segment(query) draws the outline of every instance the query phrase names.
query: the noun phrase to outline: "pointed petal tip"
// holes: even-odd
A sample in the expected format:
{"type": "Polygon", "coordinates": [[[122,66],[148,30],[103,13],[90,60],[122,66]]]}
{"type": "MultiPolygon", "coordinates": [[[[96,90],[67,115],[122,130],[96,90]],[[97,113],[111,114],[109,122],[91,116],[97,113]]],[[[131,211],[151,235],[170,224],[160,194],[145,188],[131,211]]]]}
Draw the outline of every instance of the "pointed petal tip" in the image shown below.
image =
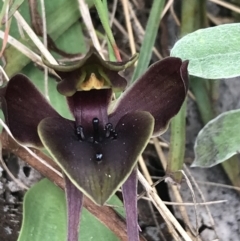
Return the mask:
{"type": "Polygon", "coordinates": [[[143,111],[147,111],[152,114],[155,120],[155,124],[154,135],[164,132],[168,126],[169,120],[178,113],[186,96],[188,88],[188,73],[187,71],[188,61],[183,62],[180,58],[172,57],[168,57],[151,65],[147,71],[128,89],[127,89],[119,99],[110,115],[111,119],[115,122],[126,113],[136,110],[143,111]]]}
{"type": "Polygon", "coordinates": [[[134,168],[134,169],[122,187],[123,198],[124,202],[124,206],[126,211],[126,215],[127,229],[128,239],[132,241],[139,241],[138,217],[137,206],[137,185],[138,179],[137,172],[137,168],[134,168]]]}
{"type": "Polygon", "coordinates": [[[64,175],[65,183],[65,188],[67,205],[68,221],[68,223],[67,240],[72,241],[78,241],[79,231],[79,226],[83,204],[83,195],[81,191],[76,187],[66,175],[64,175]]]}
{"type": "Polygon", "coordinates": [[[40,121],[46,117],[51,116],[59,116],[57,112],[52,108],[48,102],[40,92],[34,85],[27,76],[21,74],[17,74],[10,79],[7,85],[5,94],[5,98],[7,106],[7,112],[8,122],[9,128],[13,135],[20,143],[38,148],[42,148],[43,146],[39,138],[37,131],[37,127],[40,121]]]}

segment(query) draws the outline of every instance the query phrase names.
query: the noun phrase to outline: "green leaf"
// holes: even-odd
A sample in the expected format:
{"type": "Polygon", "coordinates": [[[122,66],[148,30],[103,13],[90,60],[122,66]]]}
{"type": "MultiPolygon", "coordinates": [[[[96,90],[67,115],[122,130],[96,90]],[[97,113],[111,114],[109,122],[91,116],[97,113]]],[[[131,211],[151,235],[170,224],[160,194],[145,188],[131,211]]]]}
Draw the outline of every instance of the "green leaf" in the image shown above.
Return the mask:
{"type": "MultiPolygon", "coordinates": [[[[54,0],[50,1],[46,1],[46,13],[47,29],[48,33],[53,40],[56,41],[56,45],[60,48],[69,53],[74,53],[79,52],[84,53],[86,52],[86,48],[80,22],[78,20],[80,16],[78,7],[77,2],[73,1],[61,0],[54,0]]],[[[31,60],[26,57],[13,47],[9,46],[5,51],[4,55],[7,61],[5,68],[6,73],[11,77],[13,75],[17,73],[31,61],[31,60]]],[[[35,47],[31,40],[27,37],[23,40],[20,36],[18,31],[18,27],[14,18],[10,30],[10,35],[14,37],[24,44],[29,48],[37,52],[35,47]]],[[[29,12],[28,1],[24,1],[19,10],[22,15],[26,21],[30,24],[30,19],[29,12]]],[[[91,0],[86,1],[92,5],[91,0]]],[[[3,5],[0,3],[0,7],[3,5]]],[[[0,44],[2,41],[0,39],[0,44]]]]}
{"type": "Polygon", "coordinates": [[[240,68],[238,63],[240,63],[240,50],[239,46],[240,38],[240,23],[235,23],[233,24],[227,24],[209,28],[203,29],[198,30],[192,33],[187,35],[181,39],[176,43],[171,51],[171,56],[179,57],[185,60],[191,60],[188,68],[190,76],[192,75],[204,78],[214,79],[235,77],[240,75],[240,68]]]}
{"type": "MultiPolygon", "coordinates": [[[[29,240],[40,241],[66,241],[67,223],[66,204],[64,192],[47,179],[44,179],[38,183],[28,191],[24,198],[23,217],[23,222],[18,241],[25,241],[29,240]]],[[[79,240],[84,241],[120,241],[117,237],[91,214],[85,209],[83,209],[80,226],[80,235],[79,240]]],[[[120,206],[123,205],[116,196],[112,200],[112,204],[120,206]]]]}
{"type": "Polygon", "coordinates": [[[232,156],[240,151],[240,140],[239,129],[240,109],[236,110],[232,110],[224,113],[209,122],[199,133],[197,137],[194,150],[195,150],[195,159],[192,165],[193,167],[197,166],[204,167],[210,167],[218,164],[226,160],[232,156]]]}
{"type": "Polygon", "coordinates": [[[56,42],[57,46],[62,50],[72,54],[82,53],[86,53],[87,48],[82,30],[82,26],[78,23],[80,22],[76,22],[65,31],[64,34],[59,37],[56,42]]]}

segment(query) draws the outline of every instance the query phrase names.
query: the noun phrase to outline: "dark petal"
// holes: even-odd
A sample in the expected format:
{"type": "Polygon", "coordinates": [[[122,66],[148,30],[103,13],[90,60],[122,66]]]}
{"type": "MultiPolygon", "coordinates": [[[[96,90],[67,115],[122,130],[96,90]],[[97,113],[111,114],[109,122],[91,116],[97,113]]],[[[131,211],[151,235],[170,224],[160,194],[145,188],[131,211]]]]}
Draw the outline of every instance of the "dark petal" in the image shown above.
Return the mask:
{"type": "Polygon", "coordinates": [[[155,119],[154,135],[160,134],[165,130],[169,121],[179,110],[186,96],[188,87],[187,62],[182,63],[181,58],[168,57],[161,61],[157,62],[150,67],[147,72],[128,89],[126,91],[118,101],[114,111],[110,115],[110,122],[114,124],[125,114],[133,111],[134,110],[147,111],[151,113],[155,119]]]}
{"type": "Polygon", "coordinates": [[[112,95],[112,90],[110,89],[103,89],[101,90],[80,91],[76,92],[73,96],[67,98],[68,103],[70,110],[71,111],[73,115],[77,125],[80,125],[84,127],[84,131],[86,135],[92,135],[92,121],[94,118],[98,118],[100,122],[100,126],[102,130],[108,122],[108,114],[107,112],[109,103],[110,103],[112,95]]]}
{"type": "Polygon", "coordinates": [[[77,89],[77,86],[79,81],[81,77],[81,71],[79,70],[69,73],[63,72],[64,73],[59,73],[57,72],[60,77],[61,77],[61,81],[57,83],[57,91],[61,94],[65,96],[71,96],[76,93],[77,89]]]}
{"type": "Polygon", "coordinates": [[[106,138],[97,144],[86,141],[79,141],[75,132],[75,122],[61,118],[45,118],[39,125],[38,132],[43,143],[64,172],[75,185],[86,195],[98,204],[103,205],[115,191],[119,188],[129,175],[136,164],[138,157],[144,149],[153,131],[154,119],[148,112],[136,112],[125,115],[119,122],[116,127],[116,131],[119,136],[115,139],[106,138]],[[100,160],[98,157],[101,155],[100,160]]]}
{"type": "Polygon", "coordinates": [[[137,200],[137,184],[138,180],[137,175],[137,168],[134,168],[134,169],[124,184],[123,183],[122,189],[124,204],[126,212],[127,232],[129,241],[139,241],[138,221],[137,200]]]}
{"type": "Polygon", "coordinates": [[[38,147],[42,147],[42,144],[39,138],[37,131],[37,126],[41,120],[47,117],[55,117],[60,116],[50,105],[44,97],[26,76],[19,74],[11,78],[9,82],[6,90],[5,97],[7,105],[7,109],[8,121],[9,127],[14,137],[20,142],[30,146],[38,147]]]}
{"type": "Polygon", "coordinates": [[[64,175],[66,196],[68,215],[68,224],[67,241],[78,241],[79,231],[79,226],[81,214],[81,212],[83,204],[83,195],[81,191],[77,188],[75,186],[69,179],[66,175],[64,175]]]}
{"type": "Polygon", "coordinates": [[[7,88],[6,84],[5,86],[0,88],[0,97],[4,97],[6,92],[6,86],[7,88]]]}

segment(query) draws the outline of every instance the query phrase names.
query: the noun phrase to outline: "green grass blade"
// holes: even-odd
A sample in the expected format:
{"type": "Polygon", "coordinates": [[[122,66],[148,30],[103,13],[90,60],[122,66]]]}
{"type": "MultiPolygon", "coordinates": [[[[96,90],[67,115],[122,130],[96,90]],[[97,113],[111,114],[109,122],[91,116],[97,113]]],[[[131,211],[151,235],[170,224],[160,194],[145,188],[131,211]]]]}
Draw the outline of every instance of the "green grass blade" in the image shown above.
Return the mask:
{"type": "Polygon", "coordinates": [[[108,40],[108,46],[110,42],[112,48],[108,47],[110,59],[113,60],[117,59],[120,60],[120,57],[118,49],[112,32],[109,22],[109,15],[107,5],[107,1],[98,0],[94,0],[94,3],[98,13],[100,19],[103,27],[106,33],[108,40]],[[116,58],[113,57],[115,56],[116,58]],[[114,53],[116,54],[113,54],[114,53]]]}
{"type": "Polygon", "coordinates": [[[151,9],[147,24],[145,33],[142,45],[140,51],[138,63],[133,74],[131,82],[133,82],[145,72],[149,65],[152,54],[152,49],[155,43],[156,37],[158,32],[161,16],[162,11],[165,3],[165,0],[154,0],[151,9]]]}
{"type": "Polygon", "coordinates": [[[0,29],[2,27],[3,17],[5,16],[6,10],[7,7],[9,2],[11,1],[9,0],[5,0],[2,7],[0,14],[0,29]]]}
{"type": "Polygon", "coordinates": [[[25,0],[18,0],[14,1],[14,2],[11,6],[9,10],[9,13],[8,18],[11,18],[12,16],[15,12],[15,11],[19,10],[18,9],[24,1],[25,0]]]}

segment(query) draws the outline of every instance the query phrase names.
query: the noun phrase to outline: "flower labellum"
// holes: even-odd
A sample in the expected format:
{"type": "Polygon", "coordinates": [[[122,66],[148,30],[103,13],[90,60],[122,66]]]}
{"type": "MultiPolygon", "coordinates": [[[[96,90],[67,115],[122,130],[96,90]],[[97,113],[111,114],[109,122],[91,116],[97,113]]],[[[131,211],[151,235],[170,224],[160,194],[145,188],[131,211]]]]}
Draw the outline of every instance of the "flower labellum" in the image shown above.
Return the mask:
{"type": "Polygon", "coordinates": [[[132,65],[137,59],[137,55],[125,62],[116,62],[104,61],[93,47],[83,59],[70,65],[52,65],[45,61],[46,65],[54,70],[60,77],[57,87],[58,92],[65,96],[70,110],[74,117],[74,121],[63,118],[53,109],[27,77],[19,74],[10,79],[5,94],[9,127],[16,139],[21,143],[39,148],[45,147],[63,171],[66,181],[66,190],[68,205],[68,241],[73,241],[77,240],[78,215],[80,215],[81,205],[74,211],[73,205],[76,205],[75,197],[79,200],[83,199],[81,193],[87,196],[97,204],[102,205],[122,186],[127,218],[129,240],[138,241],[137,208],[137,184],[136,165],[138,157],[143,151],[152,135],[158,135],[165,131],[171,118],[178,112],[186,96],[188,85],[187,61],[183,62],[179,58],[169,57],[152,65],[145,74],[138,79],[132,86],[126,88],[128,83],[118,72],[132,65]],[[114,91],[125,91],[118,100],[113,103],[112,99],[114,91]]]}

